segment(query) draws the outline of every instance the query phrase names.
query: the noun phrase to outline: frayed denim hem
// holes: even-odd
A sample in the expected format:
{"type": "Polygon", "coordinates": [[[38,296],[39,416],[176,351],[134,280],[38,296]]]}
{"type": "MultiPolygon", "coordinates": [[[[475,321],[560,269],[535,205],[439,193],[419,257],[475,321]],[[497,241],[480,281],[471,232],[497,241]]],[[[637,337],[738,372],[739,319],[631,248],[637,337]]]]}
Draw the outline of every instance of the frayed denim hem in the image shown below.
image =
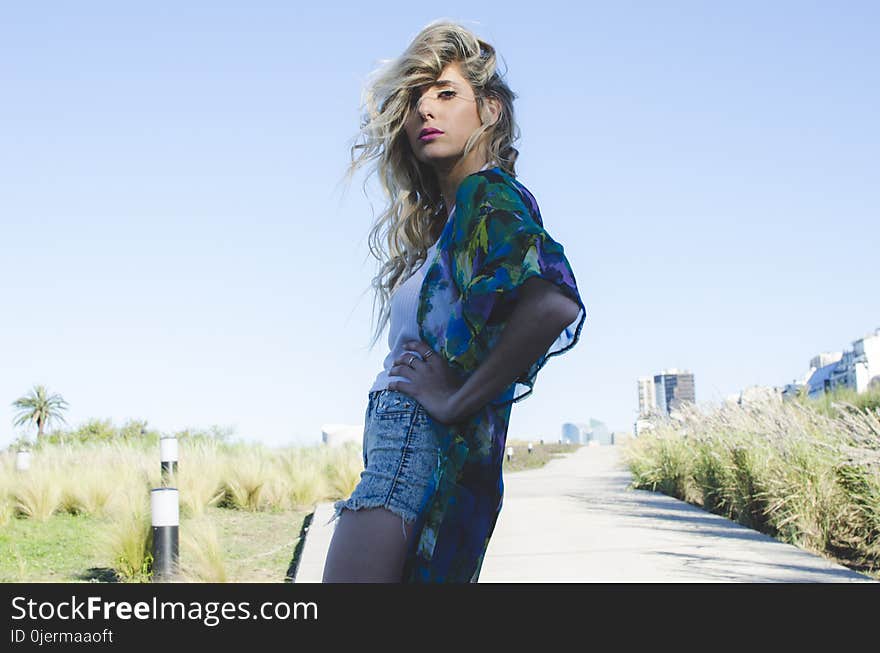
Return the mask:
{"type": "Polygon", "coordinates": [[[404,541],[406,537],[405,523],[414,523],[418,517],[405,510],[394,505],[383,502],[381,499],[363,499],[350,497],[349,499],[337,501],[333,504],[334,508],[334,515],[327,521],[325,525],[329,525],[339,518],[343,509],[348,509],[354,511],[365,508],[384,508],[401,517],[401,524],[404,541]]]}

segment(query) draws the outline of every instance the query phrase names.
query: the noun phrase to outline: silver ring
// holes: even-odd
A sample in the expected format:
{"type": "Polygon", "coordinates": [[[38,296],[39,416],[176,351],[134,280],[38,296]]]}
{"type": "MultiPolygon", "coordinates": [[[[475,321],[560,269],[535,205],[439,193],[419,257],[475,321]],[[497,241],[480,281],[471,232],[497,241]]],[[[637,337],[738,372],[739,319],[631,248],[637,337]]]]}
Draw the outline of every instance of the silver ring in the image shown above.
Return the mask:
{"type": "Polygon", "coordinates": [[[433,350],[429,350],[423,355],[422,359],[423,361],[427,361],[434,353],[433,350]]]}
{"type": "Polygon", "coordinates": [[[414,367],[413,363],[417,356],[411,355],[411,357],[408,363],[409,366],[414,369],[414,367]]]}

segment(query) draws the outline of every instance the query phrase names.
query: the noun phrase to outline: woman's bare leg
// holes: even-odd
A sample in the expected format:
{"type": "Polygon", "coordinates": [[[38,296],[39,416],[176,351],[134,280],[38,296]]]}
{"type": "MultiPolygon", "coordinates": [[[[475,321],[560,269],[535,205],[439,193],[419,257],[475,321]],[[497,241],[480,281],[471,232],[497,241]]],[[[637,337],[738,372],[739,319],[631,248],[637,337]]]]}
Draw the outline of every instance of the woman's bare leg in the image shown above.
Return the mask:
{"type": "Polygon", "coordinates": [[[402,517],[382,507],[376,508],[366,508],[355,511],[343,509],[337,521],[325,563],[322,583],[355,582],[370,583],[401,583],[407,548],[413,536],[415,523],[407,523],[402,527],[402,517]]]}

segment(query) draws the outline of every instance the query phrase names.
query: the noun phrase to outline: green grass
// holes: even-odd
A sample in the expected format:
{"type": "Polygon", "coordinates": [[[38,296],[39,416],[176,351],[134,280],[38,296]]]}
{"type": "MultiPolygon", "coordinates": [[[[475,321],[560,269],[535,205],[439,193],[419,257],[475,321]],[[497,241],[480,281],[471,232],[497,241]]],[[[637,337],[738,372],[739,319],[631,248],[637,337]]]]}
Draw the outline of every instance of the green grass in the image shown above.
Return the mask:
{"type": "Polygon", "coordinates": [[[11,519],[0,532],[0,582],[86,582],[89,568],[109,567],[109,561],[102,559],[97,551],[97,534],[101,529],[105,520],[82,515],[57,514],[42,522],[30,519],[11,519]]]}
{"type": "MultiPolygon", "coordinates": [[[[101,538],[111,524],[106,518],[60,513],[43,522],[22,518],[12,518],[0,532],[0,582],[94,582],[115,580],[108,570],[114,565],[101,545],[101,538]]],[[[302,522],[308,512],[295,510],[272,513],[258,513],[209,507],[204,513],[217,531],[227,582],[283,582],[292,558],[302,522]]],[[[188,523],[184,519],[181,523],[181,533],[188,523]]]]}
{"type": "Polygon", "coordinates": [[[302,511],[288,511],[276,513],[260,513],[256,515],[245,511],[208,508],[206,514],[216,525],[221,542],[229,543],[225,548],[228,582],[283,582],[297,544],[302,523],[308,512],[302,511]]]}

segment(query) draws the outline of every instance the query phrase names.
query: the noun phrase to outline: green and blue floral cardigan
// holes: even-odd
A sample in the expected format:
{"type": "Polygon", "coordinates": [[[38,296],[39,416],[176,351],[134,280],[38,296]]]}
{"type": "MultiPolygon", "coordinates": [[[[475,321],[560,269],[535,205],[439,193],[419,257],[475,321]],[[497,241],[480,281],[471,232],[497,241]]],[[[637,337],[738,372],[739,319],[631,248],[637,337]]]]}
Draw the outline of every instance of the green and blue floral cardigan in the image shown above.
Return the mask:
{"type": "Polygon", "coordinates": [[[577,288],[574,275],[562,248],[545,230],[535,197],[521,184],[498,166],[468,175],[457,188],[455,210],[445,226],[421,287],[417,314],[421,338],[464,378],[475,371],[496,344],[516,301],[520,287],[530,277],[540,277],[555,284],[582,309],[576,320],[561,333],[546,353],[502,393],[466,421],[448,426],[441,449],[438,487],[420,518],[406,558],[403,581],[411,583],[477,582],[484,556],[503,503],[502,464],[512,404],[530,395],[538,372],[551,356],[562,354],[576,344],[587,314],[577,288]]]}

